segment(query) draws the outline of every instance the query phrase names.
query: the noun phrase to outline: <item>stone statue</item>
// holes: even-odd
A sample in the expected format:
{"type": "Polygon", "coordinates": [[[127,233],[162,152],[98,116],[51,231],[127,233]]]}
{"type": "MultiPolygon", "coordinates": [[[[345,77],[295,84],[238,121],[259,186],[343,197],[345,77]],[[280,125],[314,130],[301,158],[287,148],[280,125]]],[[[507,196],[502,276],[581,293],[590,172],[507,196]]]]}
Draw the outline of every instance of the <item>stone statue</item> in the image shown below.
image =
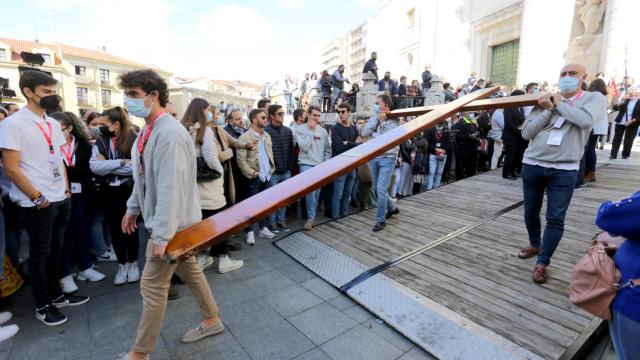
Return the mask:
{"type": "Polygon", "coordinates": [[[603,19],[604,14],[606,7],[606,0],[579,0],[577,4],[579,17],[585,29],[584,31],[584,35],[592,35],[596,34],[598,30],[603,19]]]}

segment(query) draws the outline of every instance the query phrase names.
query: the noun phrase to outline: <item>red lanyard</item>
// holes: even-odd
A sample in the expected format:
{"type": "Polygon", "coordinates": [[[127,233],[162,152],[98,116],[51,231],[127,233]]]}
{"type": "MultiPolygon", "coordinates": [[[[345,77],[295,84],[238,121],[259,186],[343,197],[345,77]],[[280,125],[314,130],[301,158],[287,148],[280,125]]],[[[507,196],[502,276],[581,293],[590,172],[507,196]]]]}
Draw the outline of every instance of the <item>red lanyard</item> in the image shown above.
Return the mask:
{"type": "Polygon", "coordinates": [[[569,105],[573,106],[573,104],[581,98],[584,92],[584,91],[581,90],[578,94],[574,96],[572,100],[567,99],[569,105]]]}
{"type": "Polygon", "coordinates": [[[437,141],[438,140],[440,140],[442,136],[443,132],[444,131],[440,131],[436,130],[435,133],[437,141]]]}
{"type": "Polygon", "coordinates": [[[49,147],[49,151],[50,155],[55,153],[52,140],[52,127],[51,123],[50,123],[45,120],[46,125],[47,124],[49,132],[48,134],[46,133],[44,128],[43,127],[39,122],[35,122],[38,127],[42,133],[49,147]]]}
{"type": "Polygon", "coordinates": [[[138,139],[138,150],[141,160],[144,150],[144,148],[149,139],[150,136],[154,125],[158,118],[163,115],[167,113],[165,112],[159,114],[154,118],[149,126],[144,128],[143,130],[143,134],[140,135],[142,139],[138,139]]]}
{"type": "Polygon", "coordinates": [[[117,159],[117,150],[118,152],[116,145],[116,139],[115,137],[111,137],[110,140],[110,155],[112,159],[117,159]]]}
{"type": "Polygon", "coordinates": [[[72,139],[71,143],[67,144],[65,150],[65,146],[63,145],[60,149],[65,158],[66,163],[68,167],[73,167],[75,162],[75,154],[77,147],[75,143],[75,139],[72,135],[72,139]]]}

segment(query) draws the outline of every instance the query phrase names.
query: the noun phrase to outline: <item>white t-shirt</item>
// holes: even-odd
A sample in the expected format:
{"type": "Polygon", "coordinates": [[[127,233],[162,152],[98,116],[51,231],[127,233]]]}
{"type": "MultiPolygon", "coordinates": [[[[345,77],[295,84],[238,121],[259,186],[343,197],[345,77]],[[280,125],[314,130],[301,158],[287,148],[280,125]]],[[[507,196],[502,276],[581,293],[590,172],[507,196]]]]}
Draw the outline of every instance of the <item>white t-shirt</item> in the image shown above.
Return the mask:
{"type": "MultiPolygon", "coordinates": [[[[65,199],[65,192],[67,187],[63,171],[64,171],[63,157],[61,156],[60,147],[66,142],[58,121],[50,117],[42,118],[32,112],[25,106],[16,113],[3,121],[0,127],[0,148],[19,151],[21,156],[20,165],[21,170],[35,188],[39,191],[51,202],[61,201],[65,199]],[[51,128],[53,148],[53,154],[51,154],[48,143],[36,122],[41,125],[45,133],[49,134],[49,128],[47,124],[51,124],[51,128]]],[[[29,197],[33,194],[25,195],[14,183],[9,194],[12,201],[17,202],[20,207],[31,207],[35,206],[29,197]]]]}

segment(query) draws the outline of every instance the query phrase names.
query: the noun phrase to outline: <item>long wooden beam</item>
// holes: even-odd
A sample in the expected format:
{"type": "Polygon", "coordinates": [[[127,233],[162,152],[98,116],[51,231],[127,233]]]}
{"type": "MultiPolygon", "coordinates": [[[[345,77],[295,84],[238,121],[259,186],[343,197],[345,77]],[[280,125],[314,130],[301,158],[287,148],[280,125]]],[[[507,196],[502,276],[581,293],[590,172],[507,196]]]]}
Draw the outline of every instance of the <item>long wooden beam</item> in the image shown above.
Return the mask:
{"type": "Polygon", "coordinates": [[[498,91],[498,86],[486,89],[480,90],[447,104],[439,106],[428,113],[417,118],[391,131],[376,137],[307,171],[255,195],[217,214],[187,228],[177,233],[167,246],[166,255],[171,259],[175,259],[201,248],[217,244],[225,237],[235,233],[300,198],[312,191],[328,184],[338,177],[354,169],[378,155],[408,139],[412,138],[420,132],[443,121],[455,113],[459,112],[461,107],[471,102],[485,98],[498,91]]]}
{"type": "MultiPolygon", "coordinates": [[[[537,105],[537,101],[540,96],[539,94],[528,94],[526,95],[513,96],[488,99],[482,99],[473,101],[465,105],[459,110],[460,112],[469,111],[473,111],[503,108],[537,105]]],[[[431,106],[426,106],[402,109],[392,111],[390,117],[394,118],[408,116],[417,116],[427,113],[436,109],[443,105],[429,105],[431,106]]]]}

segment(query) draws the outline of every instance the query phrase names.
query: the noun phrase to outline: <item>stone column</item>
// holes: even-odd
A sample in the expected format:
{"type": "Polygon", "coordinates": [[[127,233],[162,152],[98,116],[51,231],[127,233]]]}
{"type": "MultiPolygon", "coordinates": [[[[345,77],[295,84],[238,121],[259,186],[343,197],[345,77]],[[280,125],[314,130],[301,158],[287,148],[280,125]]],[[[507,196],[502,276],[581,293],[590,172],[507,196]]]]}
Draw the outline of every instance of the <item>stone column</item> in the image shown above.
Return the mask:
{"type": "Polygon", "coordinates": [[[311,87],[309,98],[309,105],[311,105],[316,106],[321,108],[322,97],[319,93],[319,90],[317,80],[313,80],[309,82],[311,87]]]}
{"type": "Polygon", "coordinates": [[[616,82],[620,84],[624,75],[624,67],[625,47],[628,47],[627,56],[628,75],[636,80],[634,84],[636,87],[640,82],[640,41],[638,41],[637,26],[638,2],[633,0],[608,0],[607,8],[605,14],[603,33],[604,38],[601,55],[601,66],[599,70],[605,73],[605,81],[609,81],[613,75],[616,77],[616,82]]]}
{"type": "Polygon", "coordinates": [[[375,104],[376,98],[378,94],[377,87],[375,82],[377,77],[370,72],[364,73],[362,79],[364,83],[360,90],[357,94],[356,99],[356,105],[357,111],[355,115],[355,119],[362,118],[370,118],[373,114],[373,105],[375,104]]]}
{"type": "Polygon", "coordinates": [[[443,84],[438,75],[432,73],[431,84],[431,88],[427,92],[425,98],[425,106],[429,105],[433,105],[444,104],[445,100],[444,92],[442,84],[443,84]]]}

